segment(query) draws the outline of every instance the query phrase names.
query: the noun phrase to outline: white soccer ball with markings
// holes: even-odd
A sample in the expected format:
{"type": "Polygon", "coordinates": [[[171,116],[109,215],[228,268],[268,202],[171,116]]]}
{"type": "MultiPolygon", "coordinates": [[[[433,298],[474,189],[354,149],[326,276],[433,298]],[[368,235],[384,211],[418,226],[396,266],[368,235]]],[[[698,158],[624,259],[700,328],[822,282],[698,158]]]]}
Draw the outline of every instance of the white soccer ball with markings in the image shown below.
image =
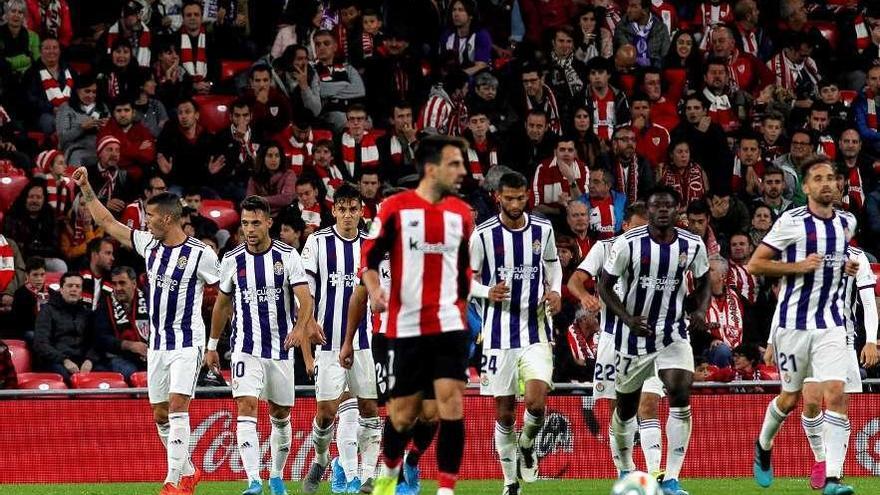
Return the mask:
{"type": "Polygon", "coordinates": [[[612,488],[611,495],[660,495],[662,492],[655,478],[644,472],[639,471],[635,471],[628,474],[623,478],[618,480],[612,488]]]}

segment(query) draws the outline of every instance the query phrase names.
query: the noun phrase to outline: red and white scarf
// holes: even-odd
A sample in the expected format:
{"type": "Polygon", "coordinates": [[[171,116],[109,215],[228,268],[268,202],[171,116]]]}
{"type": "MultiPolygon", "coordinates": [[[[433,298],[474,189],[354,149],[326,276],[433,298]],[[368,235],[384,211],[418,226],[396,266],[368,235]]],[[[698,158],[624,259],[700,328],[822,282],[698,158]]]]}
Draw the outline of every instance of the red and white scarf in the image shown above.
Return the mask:
{"type": "Polygon", "coordinates": [[[73,77],[68,69],[64,69],[64,87],[62,88],[57,79],[52,75],[48,69],[44,68],[39,71],[41,83],[47,99],[55,108],[59,107],[71,98],[71,91],[74,85],[73,77]]]}
{"type": "MultiPolygon", "coordinates": [[[[379,155],[374,136],[368,132],[362,136],[360,143],[360,160],[361,170],[369,168],[377,168],[379,164],[379,155]]],[[[341,139],[341,148],[343,163],[351,177],[355,177],[356,169],[356,147],[357,143],[354,137],[345,131],[341,139]]]]}
{"type": "Polygon", "coordinates": [[[858,166],[849,167],[848,188],[848,194],[843,198],[850,211],[860,211],[864,207],[865,195],[862,178],[858,166]]]}
{"type": "Polygon", "coordinates": [[[856,46],[858,53],[862,53],[866,49],[870,47],[872,42],[869,28],[867,24],[867,20],[864,15],[860,14],[854,19],[854,29],[856,37],[856,46]]]}
{"type": "Polygon", "coordinates": [[[616,189],[620,192],[626,194],[628,203],[631,204],[638,200],[639,172],[639,165],[636,157],[631,161],[626,170],[619,160],[615,164],[616,189]]]}
{"type": "Polygon", "coordinates": [[[56,212],[60,216],[64,215],[69,209],[72,204],[74,185],[72,179],[64,176],[56,177],[50,173],[44,176],[48,194],[48,203],[56,212]]]}
{"type": "Polygon", "coordinates": [[[796,65],[789,60],[784,54],[784,52],[780,52],[769,61],[767,65],[773,70],[776,78],[776,84],[780,85],[787,89],[792,90],[796,89],[797,83],[800,77],[805,76],[809,77],[814,87],[820,79],[816,65],[812,58],[807,58],[803,64],[796,65]]]}
{"type": "Polygon", "coordinates": [[[285,152],[290,160],[292,169],[297,176],[300,176],[305,166],[311,165],[312,161],[313,148],[314,138],[311,129],[305,142],[301,142],[296,139],[291,132],[287,142],[289,146],[286,146],[285,152]]]}
{"type": "MultiPolygon", "coordinates": [[[[141,28],[136,39],[131,39],[133,54],[141,67],[149,67],[151,60],[151,35],[149,29],[141,21],[140,26],[141,28]]],[[[107,54],[111,53],[113,45],[120,36],[120,29],[119,20],[109,28],[107,36],[107,54]]]]}
{"type": "Polygon", "coordinates": [[[202,81],[207,75],[206,36],[204,26],[202,26],[197,37],[197,46],[193,48],[190,35],[186,31],[182,29],[180,34],[181,44],[181,50],[180,57],[181,65],[188,74],[197,82],[202,81]]]}
{"type": "Polygon", "coordinates": [[[14,278],[15,276],[14,251],[12,247],[4,236],[0,234],[0,291],[5,291],[14,278]]]}
{"type": "Polygon", "coordinates": [[[573,357],[577,360],[583,361],[590,360],[595,360],[597,354],[600,332],[596,332],[591,336],[589,340],[585,338],[577,327],[577,322],[569,326],[567,334],[567,341],[573,357]]]}
{"type": "Polygon", "coordinates": [[[543,110],[547,115],[550,129],[557,134],[561,132],[561,123],[559,111],[555,95],[551,88],[545,84],[543,86],[544,101],[542,103],[534,102],[527,94],[525,98],[526,109],[529,110],[536,108],[543,110]]]}
{"type": "Polygon", "coordinates": [[[711,299],[709,308],[707,309],[706,322],[710,324],[715,322],[719,327],[711,330],[712,335],[726,344],[732,349],[737,347],[742,343],[743,333],[743,308],[742,303],[736,293],[726,286],[723,295],[714,295],[711,299]]]}
{"type": "Polygon", "coordinates": [[[616,220],[613,199],[610,195],[606,198],[601,200],[590,198],[590,209],[589,216],[590,230],[594,237],[599,240],[612,238],[616,234],[615,230],[616,220]]]}
{"type": "Polygon", "coordinates": [[[363,55],[363,58],[369,58],[373,56],[375,47],[374,43],[374,39],[373,35],[365,32],[363,32],[361,38],[361,43],[363,55]]]}
{"type": "Polygon", "coordinates": [[[590,96],[594,109],[592,119],[594,132],[599,139],[605,142],[609,142],[616,123],[616,102],[614,92],[608,87],[605,97],[600,97],[594,90],[590,89],[590,96]]]}
{"type": "Polygon", "coordinates": [[[754,56],[758,56],[758,42],[755,30],[748,30],[744,28],[739,24],[737,24],[737,28],[740,34],[742,40],[744,52],[754,56]]]}
{"type": "Polygon", "coordinates": [[[660,180],[661,184],[669,186],[677,191],[682,199],[682,206],[685,207],[694,201],[701,199],[705,194],[706,185],[704,184],[703,170],[698,164],[691,162],[685,168],[680,170],[672,164],[664,168],[664,173],[660,180]]]}
{"type": "Polygon", "coordinates": [[[877,105],[876,98],[872,90],[866,88],[864,92],[866,100],[867,106],[866,117],[868,126],[872,129],[878,130],[877,105]]]}
{"type": "Polygon", "coordinates": [[[827,156],[833,160],[836,159],[837,153],[837,149],[836,144],[832,137],[828,135],[822,135],[818,137],[818,142],[816,152],[817,154],[821,154],[827,156]]]}
{"type": "Polygon", "coordinates": [[[335,191],[345,182],[342,174],[338,167],[334,163],[330,163],[328,167],[321,166],[316,163],[314,168],[315,168],[317,176],[322,180],[327,190],[327,202],[332,203],[335,195],[335,191]]]}
{"type": "MultiPolygon", "coordinates": [[[[44,34],[56,38],[60,38],[59,33],[61,25],[60,0],[52,0],[48,5],[44,5],[41,1],[39,5],[41,22],[44,34]]],[[[30,29],[37,30],[36,25],[30,29]]]]}
{"type": "Polygon", "coordinates": [[[248,158],[255,159],[259,146],[258,144],[252,141],[251,131],[250,127],[247,128],[240,141],[236,137],[237,133],[234,124],[231,129],[231,133],[235,142],[239,144],[239,152],[238,159],[239,163],[245,163],[248,158]]]}
{"type": "Polygon", "coordinates": [[[727,285],[735,290],[747,301],[753,304],[756,302],[758,286],[758,279],[753,275],[742,265],[733,261],[730,261],[728,276],[727,281],[727,285]]]}
{"type": "Polygon", "coordinates": [[[476,150],[472,147],[468,147],[468,157],[470,172],[473,178],[481,183],[484,179],[484,172],[476,150]]]}
{"type": "Polygon", "coordinates": [[[407,144],[405,148],[404,147],[403,138],[396,135],[390,138],[389,142],[390,160],[396,166],[403,165],[405,156],[411,161],[414,157],[414,153],[411,145],[407,144]]]}
{"type": "Polygon", "coordinates": [[[100,163],[99,165],[99,169],[101,176],[105,181],[98,193],[98,197],[106,201],[113,198],[113,196],[115,185],[115,180],[118,174],[118,168],[100,170],[100,163]]]}

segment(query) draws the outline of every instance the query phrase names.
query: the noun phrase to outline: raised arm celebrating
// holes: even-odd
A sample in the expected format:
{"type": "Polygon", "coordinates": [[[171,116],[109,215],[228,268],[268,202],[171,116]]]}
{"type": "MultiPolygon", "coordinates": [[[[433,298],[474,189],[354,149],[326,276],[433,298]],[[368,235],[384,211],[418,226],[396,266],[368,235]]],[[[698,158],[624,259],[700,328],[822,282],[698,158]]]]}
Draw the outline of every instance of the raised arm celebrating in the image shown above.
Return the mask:
{"type": "Polygon", "coordinates": [[[84,167],[78,167],[74,173],[72,178],[82,191],[82,195],[91,214],[97,224],[109,235],[118,241],[128,249],[132,249],[132,245],[131,236],[132,230],[128,227],[115,219],[110,211],[97,199],[88,179],[88,170],[84,167]]]}

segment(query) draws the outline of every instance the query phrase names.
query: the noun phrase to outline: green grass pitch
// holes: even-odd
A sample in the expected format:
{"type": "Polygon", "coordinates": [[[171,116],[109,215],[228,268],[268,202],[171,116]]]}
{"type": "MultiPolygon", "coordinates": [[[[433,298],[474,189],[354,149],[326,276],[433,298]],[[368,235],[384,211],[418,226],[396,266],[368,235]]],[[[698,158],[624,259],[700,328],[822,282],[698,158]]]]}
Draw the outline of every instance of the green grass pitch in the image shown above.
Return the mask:
{"type": "MultiPolygon", "coordinates": [[[[751,479],[739,478],[729,479],[685,479],[682,486],[693,495],[740,495],[815,494],[821,493],[809,489],[807,480],[803,478],[778,478],[770,489],[759,488],[751,479]]],[[[0,485],[0,492],[4,495],[156,495],[161,487],[156,483],[108,483],[102,484],[0,485]]],[[[544,480],[523,487],[523,495],[608,495],[612,484],[611,480],[544,480]]],[[[463,495],[501,495],[501,482],[497,480],[483,481],[462,481],[457,485],[456,493],[463,495]]],[[[245,487],[245,482],[204,482],[196,489],[196,495],[238,495],[245,487]]],[[[857,494],[880,494],[880,477],[870,478],[848,478],[847,482],[854,486],[857,494]]],[[[434,483],[424,482],[421,494],[430,495],[435,491],[434,483]]],[[[288,483],[288,490],[291,495],[299,494],[299,483],[288,483]]],[[[329,487],[325,482],[318,493],[329,494],[329,487]]],[[[264,493],[269,494],[267,486],[264,493]]]]}

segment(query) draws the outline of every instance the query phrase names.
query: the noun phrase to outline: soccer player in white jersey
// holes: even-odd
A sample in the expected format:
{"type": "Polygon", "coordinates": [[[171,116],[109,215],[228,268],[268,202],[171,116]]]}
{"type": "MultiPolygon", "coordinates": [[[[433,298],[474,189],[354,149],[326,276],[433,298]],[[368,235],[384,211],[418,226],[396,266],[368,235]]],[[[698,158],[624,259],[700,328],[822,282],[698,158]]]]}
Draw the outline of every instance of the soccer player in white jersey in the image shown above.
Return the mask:
{"type": "MultiPolygon", "coordinates": [[[[616,408],[615,377],[615,329],[622,324],[595,295],[591,294],[585,289],[584,284],[589,276],[598,281],[606,260],[617,237],[601,240],[595,244],[570,278],[567,285],[572,294],[580,300],[583,307],[591,311],[599,311],[600,332],[593,381],[593,400],[607,399],[610,401],[610,411],[616,408]]],[[[662,435],[659,419],[659,401],[664,395],[662,383],[656,374],[645,381],[642,389],[637,416],[641,447],[646,461],[646,471],[656,478],[663,474],[660,467],[662,458],[662,435]]],[[[647,224],[647,215],[644,202],[638,201],[629,206],[626,210],[622,227],[624,232],[647,224]]],[[[610,442],[612,457],[621,477],[635,469],[635,465],[622,465],[623,458],[617,450],[615,442],[610,442]]],[[[628,433],[636,434],[634,430],[628,433]]]]}
{"type": "Polygon", "coordinates": [[[188,410],[202,363],[202,356],[206,333],[201,311],[204,286],[218,282],[217,257],[210,247],[184,233],[180,221],[182,209],[179,196],[168,193],[157,194],[146,202],[147,231],[135,231],[117,221],[104,205],[97,201],[88,180],[88,172],[83,166],[74,171],[73,179],[81,189],[83,198],[95,222],[122,245],[135,251],[145,259],[148,278],[150,333],[147,366],[149,397],[160,438],[167,448],[167,474],[160,495],[191,494],[202,474],[191,462],[189,448],[191,428],[188,410]]]}
{"type": "MultiPolygon", "coordinates": [[[[361,262],[361,247],[366,235],[358,229],[363,207],[359,192],[351,185],[342,185],[335,191],[332,212],[337,224],[315,232],[307,239],[303,252],[303,261],[311,290],[315,298],[318,325],[322,326],[327,339],[315,356],[315,374],[317,409],[312,431],[312,441],[316,456],[303,483],[303,493],[314,493],[329,462],[329,444],[333,430],[333,424],[343,393],[347,390],[358,399],[358,407],[365,432],[360,447],[363,452],[367,489],[371,489],[378,456],[381,433],[381,421],[378,415],[375,369],[369,345],[371,323],[368,318],[362,319],[354,347],[352,367],[347,369],[340,365],[338,354],[344,340],[349,303],[355,288],[361,283],[358,274],[361,262]]],[[[347,492],[358,492],[361,487],[357,459],[358,443],[347,443],[343,448],[353,448],[353,465],[343,465],[347,482],[347,492]]],[[[303,351],[310,354],[311,346],[305,346],[303,351]]]]}
{"type": "Polygon", "coordinates": [[[313,303],[303,266],[298,253],[292,247],[270,238],[269,232],[272,222],[268,201],[258,196],[249,196],[241,204],[240,225],[245,242],[225,254],[220,264],[220,288],[212,313],[211,333],[205,358],[205,365],[219,373],[219,356],[216,349],[220,337],[231,317],[233,329],[231,341],[232,390],[237,406],[237,445],[249,483],[242,495],[258,495],[263,493],[260,469],[262,455],[257,430],[258,399],[268,400],[271,425],[270,446],[271,454],[269,482],[271,495],[287,494],[283,481],[283,473],[291,443],[290,410],[294,402],[294,354],[289,349],[304,340],[313,317],[313,303]]]}
{"type": "Polygon", "coordinates": [[[481,372],[481,390],[484,395],[494,396],[496,405],[495,443],[504,476],[503,495],[518,495],[520,491],[518,477],[528,484],[537,480],[538,462],[533,442],[544,421],[546,397],[552,385],[553,364],[551,315],[559,311],[561,303],[562,268],[559,262],[552,225],[548,220],[525,212],[529,197],[528,182],[521,173],[509,172],[500,178],[495,196],[502,212],[478,226],[470,238],[470,264],[474,274],[471,295],[482,300],[484,368],[481,372]],[[518,440],[515,431],[516,398],[521,380],[525,385],[525,408],[522,431],[518,440]]]}
{"type": "Polygon", "coordinates": [[[758,485],[766,487],[772,483],[771,449],[776,435],[790,411],[796,406],[805,378],[811,374],[821,383],[825,402],[824,431],[826,478],[823,491],[824,495],[840,495],[854,493],[852,487],[840,483],[850,430],[844,391],[848,367],[839,365],[848,361],[846,338],[844,297],[846,265],[855,265],[855,261],[847,261],[847,247],[856,229],[856,221],[853,214],[833,208],[836,191],[835,170],[829,157],[818,156],[808,160],[802,165],[802,187],[808,201],[807,206],[793,209],[782,214],[757,248],[748,264],[748,270],[753,274],[781,278],[778,302],[772,324],[775,354],[782,381],[782,392],[768,404],[759,438],[756,442],[753,472],[758,485]]]}
{"type": "Polygon", "coordinates": [[[617,401],[611,424],[612,438],[625,466],[632,466],[633,431],[636,427],[636,416],[643,383],[656,373],[666,388],[669,401],[669,416],[666,424],[667,450],[665,474],[661,486],[666,495],[688,495],[680,486],[679,475],[689,443],[691,431],[690,389],[693,379],[694,361],[688,334],[706,330],[705,316],[710,296],[706,247],[699,237],[674,226],[678,216],[679,194],[673,189],[661,185],[652,190],[647,199],[648,225],[632,229],[617,238],[605,263],[599,285],[599,294],[610,312],[620,319],[622,323],[615,331],[617,401]],[[688,271],[693,277],[692,310],[689,315],[685,310],[688,271]],[[620,280],[620,292],[614,289],[620,280]]]}
{"type": "MultiPolygon", "coordinates": [[[[861,249],[849,246],[847,250],[848,259],[858,262],[857,275],[845,277],[844,302],[844,316],[846,329],[847,351],[845,394],[856,394],[862,392],[862,382],[859,364],[860,360],[855,348],[855,329],[859,321],[856,308],[861,304],[862,312],[862,321],[866,335],[866,342],[862,350],[861,363],[866,367],[873,367],[877,362],[876,340],[877,336],[878,315],[875,294],[876,277],[870,267],[870,261],[861,249]]],[[[811,488],[818,490],[824,487],[826,475],[825,446],[823,435],[824,425],[824,415],[822,409],[823,390],[821,384],[815,378],[809,377],[804,380],[803,393],[802,425],[815,459],[811,472],[810,481],[811,488]]],[[[775,352],[772,348],[773,334],[768,345],[768,354],[775,359],[775,352]]]]}

